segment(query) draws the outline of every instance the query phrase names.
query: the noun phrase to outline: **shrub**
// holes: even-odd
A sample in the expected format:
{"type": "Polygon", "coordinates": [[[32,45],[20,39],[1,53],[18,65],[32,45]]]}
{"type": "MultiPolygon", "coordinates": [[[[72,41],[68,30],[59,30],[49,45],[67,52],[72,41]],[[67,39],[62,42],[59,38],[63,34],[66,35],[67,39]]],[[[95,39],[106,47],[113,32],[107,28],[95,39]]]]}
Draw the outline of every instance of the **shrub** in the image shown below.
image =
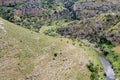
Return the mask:
{"type": "Polygon", "coordinates": [[[90,74],[92,75],[90,76],[91,80],[98,80],[98,75],[94,72],[90,74]]]}
{"type": "Polygon", "coordinates": [[[71,43],[74,45],[75,45],[75,42],[71,43]]]}
{"type": "Polygon", "coordinates": [[[91,61],[87,66],[91,72],[94,72],[94,65],[91,61]]]}
{"type": "Polygon", "coordinates": [[[49,36],[58,37],[59,37],[61,36],[57,33],[56,33],[54,29],[49,29],[44,32],[44,33],[49,36]]]}
{"type": "Polygon", "coordinates": [[[98,66],[94,66],[94,65],[91,61],[87,66],[90,71],[92,72],[90,77],[91,79],[92,80],[98,80],[98,76],[99,66],[97,65],[98,66]]]}
{"type": "Polygon", "coordinates": [[[82,46],[81,42],[79,45],[80,46],[82,46]]]}
{"type": "Polygon", "coordinates": [[[49,29],[44,32],[47,36],[50,32],[51,33],[55,31],[53,29],[49,29]]]}
{"type": "Polygon", "coordinates": [[[57,57],[57,53],[54,53],[54,57],[57,57]]]}

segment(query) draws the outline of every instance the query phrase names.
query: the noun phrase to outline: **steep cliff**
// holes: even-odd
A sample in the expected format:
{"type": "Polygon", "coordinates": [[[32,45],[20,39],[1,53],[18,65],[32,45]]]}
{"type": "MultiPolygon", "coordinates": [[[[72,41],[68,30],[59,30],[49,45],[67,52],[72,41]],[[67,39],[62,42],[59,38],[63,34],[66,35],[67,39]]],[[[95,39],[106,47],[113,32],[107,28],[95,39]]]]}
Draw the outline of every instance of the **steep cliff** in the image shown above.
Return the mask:
{"type": "Polygon", "coordinates": [[[2,0],[0,0],[0,7],[2,4],[2,0]]]}
{"type": "Polygon", "coordinates": [[[26,0],[0,0],[0,6],[14,6],[18,3],[21,3],[25,1],[26,0]]]}
{"type": "Polygon", "coordinates": [[[38,15],[44,13],[44,11],[41,7],[41,1],[39,0],[29,0],[25,1],[24,5],[23,5],[19,7],[17,7],[19,8],[14,10],[14,15],[23,15],[27,14],[34,15],[38,15]]]}
{"type": "Polygon", "coordinates": [[[67,25],[66,27],[58,29],[58,33],[59,33],[64,36],[67,37],[76,38],[80,40],[83,39],[87,39],[92,42],[97,41],[95,42],[102,43],[106,43],[106,42],[113,45],[119,45],[120,41],[120,29],[119,31],[120,23],[120,15],[118,14],[111,14],[113,13],[110,14],[102,15],[98,17],[92,19],[88,19],[80,21],[75,21],[67,25]]]}
{"type": "Polygon", "coordinates": [[[114,11],[119,11],[119,6],[118,8],[119,3],[118,5],[119,1],[116,0],[115,2],[110,0],[111,1],[105,0],[107,1],[101,0],[95,0],[93,1],[79,2],[75,2],[72,7],[72,10],[75,18],[80,20],[81,19],[87,18],[91,18],[99,15],[103,13],[106,13],[114,11]]]}

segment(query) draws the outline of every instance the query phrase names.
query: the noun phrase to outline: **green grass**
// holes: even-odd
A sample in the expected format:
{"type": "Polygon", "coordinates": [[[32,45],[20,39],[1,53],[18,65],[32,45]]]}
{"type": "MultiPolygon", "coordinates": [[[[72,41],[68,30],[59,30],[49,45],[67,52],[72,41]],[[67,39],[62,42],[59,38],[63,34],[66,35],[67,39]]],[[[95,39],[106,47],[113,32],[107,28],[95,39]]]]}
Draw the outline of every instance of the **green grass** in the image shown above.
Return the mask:
{"type": "Polygon", "coordinates": [[[84,75],[83,75],[79,73],[78,72],[76,79],[77,80],[83,80],[84,79],[84,75]]]}

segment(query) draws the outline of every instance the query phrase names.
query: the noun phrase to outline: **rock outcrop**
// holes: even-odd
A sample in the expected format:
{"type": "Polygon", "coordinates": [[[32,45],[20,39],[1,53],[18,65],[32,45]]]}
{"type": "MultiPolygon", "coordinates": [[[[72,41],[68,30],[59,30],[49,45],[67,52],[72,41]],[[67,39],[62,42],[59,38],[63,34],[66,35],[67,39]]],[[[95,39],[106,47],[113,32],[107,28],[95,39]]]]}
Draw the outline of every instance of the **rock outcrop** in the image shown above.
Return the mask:
{"type": "Polygon", "coordinates": [[[73,6],[73,11],[76,18],[77,19],[81,19],[94,17],[101,14],[102,13],[104,13],[112,11],[118,10],[117,7],[117,5],[113,3],[109,2],[104,2],[103,0],[103,2],[99,0],[95,0],[97,1],[92,2],[94,1],[80,2],[75,2],[73,6]]]}
{"type": "Polygon", "coordinates": [[[30,14],[30,15],[38,15],[38,14],[41,14],[45,12],[41,7],[41,1],[40,0],[0,0],[0,6],[5,6],[5,7],[13,7],[14,8],[14,6],[17,6],[17,4],[19,4],[19,3],[23,3],[24,5],[21,5],[17,7],[17,9],[14,10],[14,15],[17,15],[18,16],[18,15],[26,15],[26,14],[30,14]],[[24,2],[24,3],[23,3],[24,2]]]}
{"type": "Polygon", "coordinates": [[[0,7],[2,4],[2,0],[0,0],[0,7]]]}
{"type": "Polygon", "coordinates": [[[0,0],[0,6],[14,6],[18,3],[21,3],[25,1],[26,0],[0,0]]]}
{"type": "Polygon", "coordinates": [[[33,15],[37,15],[41,14],[45,12],[46,11],[42,9],[41,6],[41,1],[39,0],[26,0],[28,1],[25,1],[24,5],[25,3],[25,5],[21,7],[21,6],[17,9],[14,10],[14,15],[24,15],[28,14],[33,15]]]}
{"type": "Polygon", "coordinates": [[[93,19],[90,19],[84,20],[80,22],[73,22],[67,25],[68,26],[64,28],[60,28],[58,29],[58,33],[59,33],[63,36],[73,38],[77,38],[78,40],[85,39],[89,40],[90,41],[95,41],[101,43],[105,43],[103,42],[109,43],[114,45],[118,45],[120,42],[120,24],[119,19],[120,21],[120,15],[118,14],[111,14],[107,15],[93,19]],[[104,20],[99,20],[99,18],[103,19],[104,20]]]}
{"type": "Polygon", "coordinates": [[[67,10],[64,10],[57,12],[56,11],[51,15],[48,17],[48,19],[53,20],[57,20],[65,18],[69,16],[70,16],[70,12],[66,9],[67,10]]]}

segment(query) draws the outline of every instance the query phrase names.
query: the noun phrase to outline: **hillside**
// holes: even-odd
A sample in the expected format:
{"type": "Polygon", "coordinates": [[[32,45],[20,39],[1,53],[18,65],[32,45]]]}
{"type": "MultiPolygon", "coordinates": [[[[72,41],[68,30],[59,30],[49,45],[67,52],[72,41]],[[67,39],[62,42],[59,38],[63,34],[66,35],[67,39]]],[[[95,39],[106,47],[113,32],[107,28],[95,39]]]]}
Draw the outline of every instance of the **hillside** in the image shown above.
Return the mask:
{"type": "MultiPolygon", "coordinates": [[[[86,65],[88,64],[90,60],[96,65],[98,64],[101,68],[102,70],[102,67],[97,55],[96,54],[92,49],[84,45],[83,46],[79,46],[78,43],[80,44],[79,42],[75,41],[73,46],[73,41],[68,39],[62,38],[56,38],[48,36],[43,34],[43,31],[48,27],[42,27],[40,33],[36,33],[32,31],[25,29],[11,23],[0,18],[0,68],[0,76],[1,80],[8,80],[12,79],[12,80],[16,79],[15,80],[21,79],[20,80],[32,79],[39,80],[48,80],[53,79],[64,80],[68,79],[77,80],[85,80],[85,79],[89,80],[91,72],[88,69],[86,65]]],[[[103,72],[103,71],[98,73],[102,78],[103,72]]]]}
{"type": "Polygon", "coordinates": [[[109,13],[107,14],[103,14],[97,17],[92,18],[79,21],[73,21],[68,24],[57,29],[57,32],[63,36],[69,38],[71,38],[79,40],[85,40],[83,39],[87,40],[93,44],[97,44],[96,47],[96,48],[100,48],[100,50],[104,53],[105,57],[109,60],[112,65],[113,69],[114,69],[116,74],[116,78],[120,79],[120,54],[119,56],[120,52],[119,53],[120,45],[120,28],[119,30],[120,26],[120,17],[119,13],[109,13]]]}
{"type": "Polygon", "coordinates": [[[0,0],[0,80],[116,80],[120,80],[120,0],[0,0]]]}

